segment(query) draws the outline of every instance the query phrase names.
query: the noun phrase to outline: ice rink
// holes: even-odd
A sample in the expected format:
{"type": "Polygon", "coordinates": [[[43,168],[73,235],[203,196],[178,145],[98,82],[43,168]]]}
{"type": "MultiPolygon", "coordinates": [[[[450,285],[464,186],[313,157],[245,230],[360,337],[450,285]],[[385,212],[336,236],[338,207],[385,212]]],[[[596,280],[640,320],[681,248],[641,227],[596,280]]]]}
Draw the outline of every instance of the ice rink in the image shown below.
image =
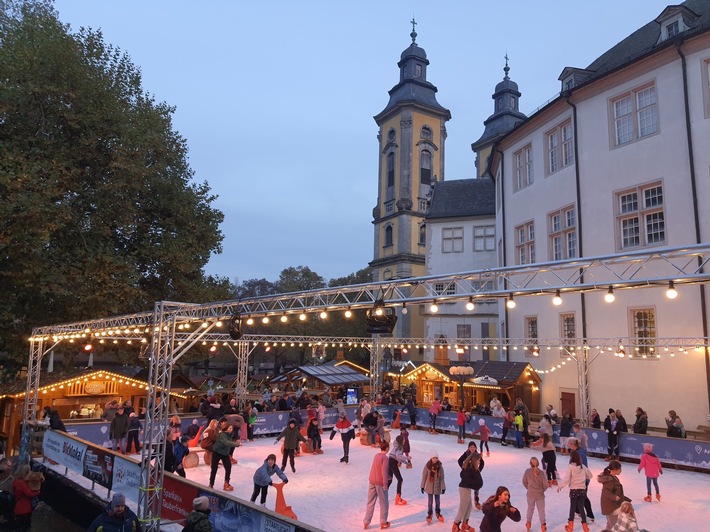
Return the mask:
{"type": "MultiPolygon", "coordinates": [[[[302,455],[296,459],[296,475],[286,468],[289,483],[284,490],[287,504],[292,506],[300,521],[329,532],[362,530],[370,466],[377,449],[361,445],[356,437],[351,443],[349,464],[340,463],[342,445],[339,434],[331,441],[327,430],[323,435],[323,455],[302,455]]],[[[404,479],[402,495],[409,502],[403,506],[394,506],[395,483],[391,487],[389,519],[392,530],[428,529],[432,531],[450,531],[458,506],[459,469],[457,460],[467,445],[457,444],[455,435],[433,435],[421,430],[410,430],[413,469],[400,468],[404,479]],[[438,453],[444,467],[447,489],[441,499],[443,522],[425,523],[427,498],[419,492],[423,466],[433,452],[438,453]]],[[[703,531],[709,529],[707,523],[710,512],[710,474],[674,470],[667,466],[659,480],[662,502],[647,503],[642,500],[646,493],[645,475],[637,472],[638,464],[623,462],[620,478],[626,495],[632,499],[640,528],[654,532],[703,531]]],[[[484,455],[485,467],[482,473],[484,484],[480,494],[482,503],[501,484],[510,490],[512,504],[520,510],[523,518],[519,524],[506,519],[502,526],[503,531],[525,531],[526,496],[521,479],[531,456],[541,457],[540,451],[503,446],[492,441],[490,458],[484,455]]],[[[234,487],[233,496],[248,500],[253,489],[252,476],[269,453],[276,453],[279,466],[281,460],[280,445],[274,445],[275,437],[266,437],[249,442],[234,451],[239,463],[233,466],[231,482],[234,487]]],[[[548,531],[563,531],[567,521],[569,504],[568,489],[558,493],[554,487],[547,490],[546,505],[548,531]]],[[[601,485],[595,479],[605,466],[603,459],[589,458],[589,466],[594,475],[589,493],[596,519],[589,530],[600,531],[605,529],[606,519],[601,515],[600,502],[601,485]]],[[[186,470],[188,479],[208,485],[209,469],[202,461],[198,468],[186,470]]],[[[483,513],[474,509],[469,524],[478,530],[483,513]]],[[[561,474],[567,469],[568,456],[557,454],[557,464],[561,474]]],[[[275,491],[272,487],[267,500],[267,508],[274,510],[275,491]]],[[[221,488],[225,474],[220,467],[215,486],[221,488]]],[[[378,529],[378,507],[370,529],[378,529]]],[[[540,524],[535,514],[532,530],[540,530],[540,524]]],[[[578,519],[574,530],[582,530],[578,519]]],[[[392,429],[393,438],[400,430],[392,429]]]]}

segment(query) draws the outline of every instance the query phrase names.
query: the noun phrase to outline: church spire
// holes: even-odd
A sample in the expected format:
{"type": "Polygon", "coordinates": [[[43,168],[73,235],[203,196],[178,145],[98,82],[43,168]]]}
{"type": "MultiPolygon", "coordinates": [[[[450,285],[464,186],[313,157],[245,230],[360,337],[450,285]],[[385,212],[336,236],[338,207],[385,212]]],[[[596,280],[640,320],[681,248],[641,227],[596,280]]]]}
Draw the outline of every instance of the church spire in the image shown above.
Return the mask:
{"type": "Polygon", "coordinates": [[[414,18],[414,16],[410,22],[412,25],[412,31],[410,34],[410,36],[412,40],[412,44],[416,45],[416,40],[417,34],[415,30],[416,24],[417,24],[414,18]]]}

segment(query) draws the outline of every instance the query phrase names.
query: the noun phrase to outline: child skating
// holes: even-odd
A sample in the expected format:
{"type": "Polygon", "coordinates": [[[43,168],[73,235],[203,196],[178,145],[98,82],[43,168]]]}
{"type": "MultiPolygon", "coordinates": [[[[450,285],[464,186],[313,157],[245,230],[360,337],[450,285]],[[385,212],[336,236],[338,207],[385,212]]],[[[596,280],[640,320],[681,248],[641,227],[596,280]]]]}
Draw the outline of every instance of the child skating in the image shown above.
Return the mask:
{"type": "Polygon", "coordinates": [[[658,457],[653,452],[653,446],[650,442],[643,445],[644,453],[641,457],[638,469],[639,473],[645,468],[647,491],[647,495],[643,500],[647,502],[652,502],[651,484],[655,487],[656,498],[660,503],[661,497],[659,489],[658,480],[659,475],[663,474],[662,466],[658,457]]]}
{"type": "Polygon", "coordinates": [[[479,427],[471,434],[479,434],[481,444],[480,451],[482,455],[484,446],[486,450],[486,457],[490,457],[489,447],[489,443],[491,432],[487,426],[484,419],[479,419],[479,427]]]}
{"type": "Polygon", "coordinates": [[[273,454],[269,454],[263,464],[255,472],[253,477],[254,489],[250,500],[255,503],[257,496],[261,495],[260,502],[261,506],[265,506],[268,491],[268,487],[273,484],[271,478],[275,473],[284,483],[288,483],[288,479],[281,469],[276,464],[276,456],[273,454]]]}
{"type": "Polygon", "coordinates": [[[459,407],[457,415],[457,420],[456,422],[458,430],[458,437],[457,444],[464,444],[466,435],[465,433],[466,415],[465,411],[464,411],[463,407],[459,407]]]}
{"type": "Polygon", "coordinates": [[[435,510],[437,519],[441,522],[444,522],[444,518],[441,514],[440,499],[440,495],[445,493],[446,487],[444,470],[437,453],[433,453],[430,459],[425,465],[423,469],[421,485],[420,486],[422,494],[426,493],[428,497],[428,506],[426,522],[431,524],[433,510],[435,510]]]}
{"type": "Polygon", "coordinates": [[[548,482],[539,467],[539,462],[536,457],[532,457],[529,462],[531,467],[525,471],[521,482],[527,491],[527,500],[526,529],[530,530],[532,526],[532,520],[535,508],[537,508],[539,518],[542,532],[546,532],[545,493],[548,487],[548,482]]]}

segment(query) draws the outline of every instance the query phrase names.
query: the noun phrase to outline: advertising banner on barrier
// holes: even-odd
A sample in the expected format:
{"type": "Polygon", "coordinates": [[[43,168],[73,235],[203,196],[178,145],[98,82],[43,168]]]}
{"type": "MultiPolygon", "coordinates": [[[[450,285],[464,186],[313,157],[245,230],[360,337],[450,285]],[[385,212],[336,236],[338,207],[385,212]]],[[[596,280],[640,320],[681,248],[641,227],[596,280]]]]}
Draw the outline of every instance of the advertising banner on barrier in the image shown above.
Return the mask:
{"type": "Polygon", "coordinates": [[[44,435],[43,444],[43,455],[53,461],[80,474],[83,468],[84,456],[87,450],[87,445],[80,443],[61,432],[52,430],[47,430],[44,435]]]}
{"type": "Polygon", "coordinates": [[[110,490],[112,489],[113,477],[113,469],[114,455],[110,452],[102,448],[94,447],[90,447],[85,451],[82,473],[84,477],[110,490]]]}
{"type": "Polygon", "coordinates": [[[126,495],[131,500],[137,501],[139,496],[139,489],[141,480],[140,475],[140,469],[139,464],[132,460],[116,456],[113,463],[113,490],[120,491],[126,495]]]}
{"type": "Polygon", "coordinates": [[[165,474],[163,481],[163,490],[161,518],[173,521],[184,521],[192,510],[192,502],[198,495],[198,489],[194,486],[188,483],[181,481],[180,477],[170,474],[165,474]]]}

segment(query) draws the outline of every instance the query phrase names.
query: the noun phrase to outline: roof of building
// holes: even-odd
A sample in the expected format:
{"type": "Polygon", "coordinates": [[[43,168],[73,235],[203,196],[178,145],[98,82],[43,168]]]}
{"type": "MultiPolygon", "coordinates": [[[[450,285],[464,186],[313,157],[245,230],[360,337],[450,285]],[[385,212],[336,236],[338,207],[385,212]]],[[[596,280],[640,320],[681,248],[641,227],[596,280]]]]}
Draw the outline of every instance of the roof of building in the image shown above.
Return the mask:
{"type": "Polygon", "coordinates": [[[486,177],[480,178],[437,182],[434,186],[426,219],[495,215],[495,186],[493,180],[486,177]]]}
{"type": "MultiPolygon", "coordinates": [[[[658,46],[669,41],[659,41],[662,29],[662,25],[657,18],[637,30],[622,40],[599,57],[585,69],[591,73],[591,79],[599,77],[609,72],[634,61],[653,51],[658,46]]],[[[688,0],[676,6],[669,6],[666,11],[671,8],[678,8],[688,10],[698,17],[684,18],[689,28],[685,33],[690,34],[710,27],[710,0],[688,0]]]]}
{"type": "Polygon", "coordinates": [[[369,378],[364,376],[363,374],[354,370],[347,365],[336,366],[327,364],[319,366],[301,366],[292,370],[285,374],[279,375],[269,382],[283,382],[288,380],[296,374],[306,375],[322,382],[327,385],[339,385],[355,383],[364,383],[369,382],[369,378]]]}

